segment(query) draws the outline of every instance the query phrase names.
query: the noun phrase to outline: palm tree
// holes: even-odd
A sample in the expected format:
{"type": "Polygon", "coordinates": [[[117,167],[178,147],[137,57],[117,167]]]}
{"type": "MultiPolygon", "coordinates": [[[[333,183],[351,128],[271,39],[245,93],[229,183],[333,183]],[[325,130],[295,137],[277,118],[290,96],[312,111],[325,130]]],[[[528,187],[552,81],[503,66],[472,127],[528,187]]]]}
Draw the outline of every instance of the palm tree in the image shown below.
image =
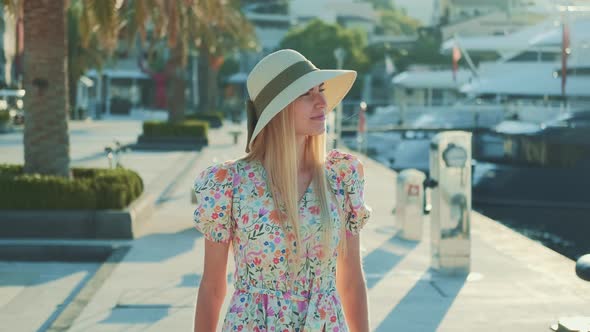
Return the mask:
{"type": "MultiPolygon", "coordinates": [[[[76,106],[77,89],[77,85],[80,78],[86,71],[93,68],[97,69],[101,69],[108,58],[112,50],[111,40],[115,38],[112,29],[117,27],[112,16],[106,18],[102,17],[96,18],[96,15],[92,8],[88,8],[89,2],[80,0],[72,0],[68,9],[68,19],[67,23],[68,31],[68,79],[69,101],[70,108],[76,106]],[[107,33],[102,29],[95,29],[99,25],[94,21],[103,20],[102,26],[109,26],[107,33]],[[111,46],[105,48],[105,44],[111,46]]],[[[112,4],[103,1],[103,6],[112,6],[112,4]]],[[[107,8],[106,12],[110,12],[107,8]]]]}
{"type": "MultiPolygon", "coordinates": [[[[24,88],[26,92],[24,99],[24,107],[26,111],[26,117],[24,133],[24,173],[35,173],[71,177],[70,166],[68,124],[69,107],[68,96],[68,46],[67,25],[69,0],[36,1],[26,0],[3,0],[4,7],[12,14],[23,18],[25,54],[24,59],[24,88]]],[[[84,5],[87,10],[81,10],[80,31],[93,31],[100,37],[102,44],[111,47],[117,30],[115,0],[72,0],[73,5],[84,5]]]]}
{"type": "Polygon", "coordinates": [[[153,37],[157,40],[165,38],[171,53],[164,69],[169,80],[169,95],[170,121],[181,121],[184,116],[186,82],[184,77],[186,62],[190,49],[199,49],[199,90],[200,110],[208,111],[212,94],[209,89],[217,84],[215,79],[212,85],[210,72],[216,73],[216,69],[210,64],[223,54],[231,50],[255,46],[253,29],[239,9],[239,2],[234,0],[221,1],[217,0],[170,0],[163,2],[155,1],[129,0],[125,5],[126,29],[131,38],[139,34],[144,42],[146,41],[146,26],[151,22],[153,26],[153,37]]]}
{"type": "Polygon", "coordinates": [[[199,74],[199,111],[204,112],[209,111],[211,107],[215,106],[217,91],[217,78],[221,62],[219,61],[221,57],[229,51],[240,49],[252,49],[256,47],[256,41],[252,26],[245,17],[239,8],[240,1],[231,0],[227,2],[225,6],[221,5],[224,1],[209,0],[204,2],[208,5],[204,8],[212,14],[209,20],[202,20],[198,22],[198,28],[201,34],[197,44],[199,51],[199,62],[198,66],[199,74]]]}
{"type": "Polygon", "coordinates": [[[24,169],[26,173],[36,173],[58,175],[70,178],[70,167],[68,125],[67,118],[69,114],[67,97],[68,93],[67,82],[67,52],[68,46],[66,34],[66,12],[68,4],[68,0],[54,0],[52,1],[23,1],[25,55],[24,56],[24,88],[26,92],[24,99],[24,107],[26,111],[26,118],[24,132],[24,152],[25,162],[24,169]]]}
{"type": "MultiPolygon", "coordinates": [[[[173,122],[183,118],[185,100],[184,93],[185,81],[182,74],[189,48],[194,46],[199,48],[201,61],[209,61],[212,57],[237,46],[251,45],[252,28],[240,12],[237,0],[125,0],[59,0],[43,1],[21,0],[3,0],[4,6],[15,15],[21,15],[24,19],[24,42],[25,46],[24,77],[26,119],[24,132],[25,172],[56,175],[71,177],[70,166],[68,124],[69,107],[68,98],[68,60],[67,13],[70,3],[74,8],[70,17],[76,19],[80,34],[80,44],[83,48],[98,40],[107,51],[116,48],[120,27],[125,25],[131,36],[139,33],[145,41],[147,23],[151,21],[154,25],[154,31],[158,37],[167,37],[171,52],[168,69],[172,75],[171,118],[173,122]]],[[[208,93],[203,78],[200,91],[201,101],[206,106],[208,93]]],[[[209,67],[201,67],[200,74],[206,77],[209,67]]],[[[74,76],[81,71],[75,70],[74,76]]],[[[202,106],[206,111],[209,107],[202,106]]]]}

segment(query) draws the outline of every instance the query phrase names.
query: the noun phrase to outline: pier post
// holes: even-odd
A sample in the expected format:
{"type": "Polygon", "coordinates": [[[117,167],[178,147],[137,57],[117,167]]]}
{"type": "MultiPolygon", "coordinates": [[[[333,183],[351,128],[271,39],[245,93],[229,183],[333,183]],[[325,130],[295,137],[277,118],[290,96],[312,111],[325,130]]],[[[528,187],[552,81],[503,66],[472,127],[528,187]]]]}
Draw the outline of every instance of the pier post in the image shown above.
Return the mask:
{"type": "Polygon", "coordinates": [[[424,173],[414,169],[406,169],[399,173],[397,180],[396,209],[395,210],[396,223],[399,227],[401,237],[407,240],[420,241],[422,237],[424,216],[424,189],[423,184],[426,177],[424,173]]]}
{"type": "Polygon", "coordinates": [[[431,233],[432,268],[445,273],[470,273],[470,257],[471,243],[470,232],[471,210],[471,143],[472,133],[457,131],[440,132],[432,139],[430,149],[430,183],[434,183],[432,191],[431,233]]]}

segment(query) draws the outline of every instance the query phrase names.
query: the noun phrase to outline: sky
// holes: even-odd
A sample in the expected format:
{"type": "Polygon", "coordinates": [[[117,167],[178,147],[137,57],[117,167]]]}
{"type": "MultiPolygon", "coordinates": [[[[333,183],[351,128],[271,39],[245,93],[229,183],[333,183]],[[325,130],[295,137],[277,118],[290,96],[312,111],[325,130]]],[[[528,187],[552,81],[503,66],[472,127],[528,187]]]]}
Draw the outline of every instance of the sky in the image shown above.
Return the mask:
{"type": "Polygon", "coordinates": [[[408,15],[419,20],[422,24],[429,25],[431,22],[433,13],[434,1],[436,0],[392,0],[397,8],[405,8],[408,15]]]}
{"type": "MultiPolygon", "coordinates": [[[[408,15],[419,20],[422,24],[428,25],[431,23],[432,19],[434,4],[435,0],[392,0],[396,7],[406,9],[408,15]]],[[[542,11],[548,10],[549,11],[553,9],[556,4],[562,3],[567,1],[571,4],[580,5],[590,5],[590,0],[530,0],[527,2],[536,4],[536,8],[542,11]]],[[[498,0],[489,0],[492,1],[500,1],[498,0]]]]}

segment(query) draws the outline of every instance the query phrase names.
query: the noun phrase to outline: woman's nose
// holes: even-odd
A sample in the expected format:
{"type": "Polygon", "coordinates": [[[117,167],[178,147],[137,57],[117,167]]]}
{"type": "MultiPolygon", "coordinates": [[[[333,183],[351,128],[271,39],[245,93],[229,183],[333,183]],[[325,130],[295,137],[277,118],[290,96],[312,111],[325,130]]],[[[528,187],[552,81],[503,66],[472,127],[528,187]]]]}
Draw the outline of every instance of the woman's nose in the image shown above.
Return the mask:
{"type": "Polygon", "coordinates": [[[317,93],[316,98],[316,104],[320,107],[325,108],[327,104],[326,98],[323,92],[319,92],[321,93],[317,93]]]}

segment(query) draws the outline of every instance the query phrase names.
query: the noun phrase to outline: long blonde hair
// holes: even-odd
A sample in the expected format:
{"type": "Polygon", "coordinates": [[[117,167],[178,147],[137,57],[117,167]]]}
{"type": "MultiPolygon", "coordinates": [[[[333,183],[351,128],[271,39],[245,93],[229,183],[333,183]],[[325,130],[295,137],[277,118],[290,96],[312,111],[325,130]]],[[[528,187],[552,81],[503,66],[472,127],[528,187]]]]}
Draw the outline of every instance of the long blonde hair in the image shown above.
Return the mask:
{"type": "MultiPolygon", "coordinates": [[[[297,168],[296,137],[294,124],[296,114],[292,102],[271,120],[256,137],[251,146],[251,150],[244,160],[258,160],[264,163],[276,208],[281,211],[281,224],[288,238],[290,233],[294,235],[295,241],[288,241],[290,251],[294,252],[295,248],[299,248],[292,257],[295,271],[299,268],[303,253],[299,221],[297,168]]],[[[312,169],[312,181],[316,195],[319,199],[322,236],[321,251],[322,264],[328,261],[331,255],[330,251],[333,232],[337,231],[331,217],[329,203],[334,194],[330,187],[325,171],[326,147],[326,133],[315,136],[308,136],[305,147],[304,158],[305,167],[312,169]]],[[[340,217],[341,223],[340,250],[345,246],[345,221],[340,217]]],[[[336,204],[339,216],[343,215],[340,206],[336,204]]]]}

